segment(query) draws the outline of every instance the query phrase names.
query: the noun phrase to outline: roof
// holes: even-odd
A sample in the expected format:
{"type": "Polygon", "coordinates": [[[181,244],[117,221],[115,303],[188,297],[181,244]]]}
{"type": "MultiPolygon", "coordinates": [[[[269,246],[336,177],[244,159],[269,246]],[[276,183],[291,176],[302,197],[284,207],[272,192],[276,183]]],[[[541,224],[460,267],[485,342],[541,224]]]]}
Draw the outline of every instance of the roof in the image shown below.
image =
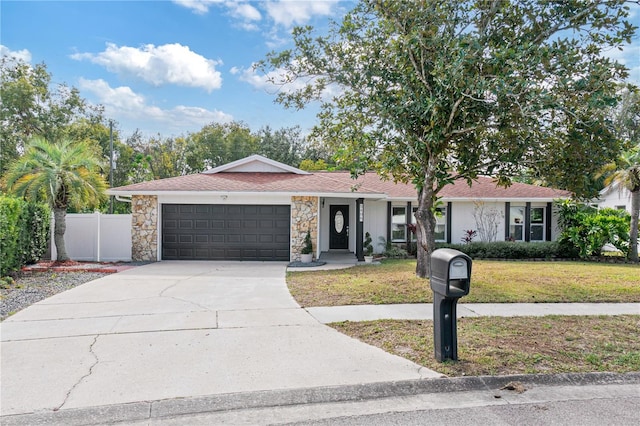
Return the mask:
{"type": "MultiPolygon", "coordinates": [[[[299,195],[357,197],[396,200],[416,200],[417,193],[413,185],[384,180],[374,172],[368,172],[356,180],[352,179],[350,173],[345,171],[331,172],[324,171],[308,173],[260,156],[252,156],[202,173],[150,181],[114,188],[108,191],[111,195],[146,195],[174,193],[203,193],[207,192],[240,193],[289,193],[299,195]]],[[[568,198],[571,194],[567,191],[516,182],[506,188],[497,186],[491,177],[479,177],[469,186],[465,181],[459,180],[453,184],[445,186],[439,194],[444,201],[485,199],[514,200],[520,199],[548,201],[558,198],[568,198]]]]}

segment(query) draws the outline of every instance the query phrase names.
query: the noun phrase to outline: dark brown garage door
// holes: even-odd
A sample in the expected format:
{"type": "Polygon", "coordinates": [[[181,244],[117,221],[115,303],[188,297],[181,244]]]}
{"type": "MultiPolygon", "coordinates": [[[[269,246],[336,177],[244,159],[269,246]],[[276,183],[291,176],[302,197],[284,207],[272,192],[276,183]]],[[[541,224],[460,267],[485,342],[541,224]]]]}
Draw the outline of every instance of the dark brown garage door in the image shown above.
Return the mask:
{"type": "Polygon", "coordinates": [[[267,260],[289,261],[290,214],[290,205],[208,205],[186,204],[162,204],[162,258],[166,260],[267,260]]]}

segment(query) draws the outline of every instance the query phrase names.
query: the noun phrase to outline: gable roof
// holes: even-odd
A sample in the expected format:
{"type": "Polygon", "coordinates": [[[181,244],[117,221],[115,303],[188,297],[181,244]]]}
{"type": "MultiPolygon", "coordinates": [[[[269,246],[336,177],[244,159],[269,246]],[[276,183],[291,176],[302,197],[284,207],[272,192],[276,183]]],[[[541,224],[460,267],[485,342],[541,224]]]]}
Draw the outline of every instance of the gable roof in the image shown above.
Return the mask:
{"type": "Polygon", "coordinates": [[[213,174],[223,172],[250,172],[273,173],[283,173],[308,174],[310,173],[279,162],[278,162],[257,154],[225,164],[205,171],[202,174],[213,174]]]}

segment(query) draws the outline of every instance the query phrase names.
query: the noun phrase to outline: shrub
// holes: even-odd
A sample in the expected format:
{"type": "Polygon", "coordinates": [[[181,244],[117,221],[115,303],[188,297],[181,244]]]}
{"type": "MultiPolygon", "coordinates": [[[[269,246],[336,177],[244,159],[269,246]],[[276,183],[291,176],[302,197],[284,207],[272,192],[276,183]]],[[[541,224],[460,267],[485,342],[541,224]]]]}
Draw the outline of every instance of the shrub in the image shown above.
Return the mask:
{"type": "Polygon", "coordinates": [[[37,262],[46,250],[49,236],[50,216],[50,209],[44,205],[24,201],[20,199],[9,197],[0,197],[0,254],[0,276],[5,276],[19,270],[24,264],[37,262]]]}
{"type": "Polygon", "coordinates": [[[627,255],[629,251],[630,216],[626,211],[607,208],[599,210],[594,208],[569,201],[555,203],[559,213],[559,223],[561,230],[559,241],[566,247],[572,247],[582,259],[592,256],[599,256],[605,244],[610,244],[627,255]]]}
{"type": "Polygon", "coordinates": [[[309,254],[313,253],[313,248],[311,238],[310,231],[308,231],[305,237],[304,241],[304,245],[301,251],[301,254],[309,254]]]}
{"type": "Polygon", "coordinates": [[[373,248],[371,236],[369,232],[365,232],[365,239],[363,242],[364,254],[365,256],[369,256],[373,255],[373,248]]]}
{"type": "Polygon", "coordinates": [[[436,248],[450,248],[458,250],[466,254],[472,258],[495,259],[527,259],[542,258],[546,259],[555,258],[568,258],[575,257],[557,242],[513,243],[515,242],[473,242],[466,244],[455,244],[437,243],[436,248]]]}
{"type": "Polygon", "coordinates": [[[7,197],[0,197],[0,276],[4,276],[19,269],[21,260],[20,249],[20,228],[22,224],[22,213],[24,208],[25,202],[19,199],[7,197]]]}

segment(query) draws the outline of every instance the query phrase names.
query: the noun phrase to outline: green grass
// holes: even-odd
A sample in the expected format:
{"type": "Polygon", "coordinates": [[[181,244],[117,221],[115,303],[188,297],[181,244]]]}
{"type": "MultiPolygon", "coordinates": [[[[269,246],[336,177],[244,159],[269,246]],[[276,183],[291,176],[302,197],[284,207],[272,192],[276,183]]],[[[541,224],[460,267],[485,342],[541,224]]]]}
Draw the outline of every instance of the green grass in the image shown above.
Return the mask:
{"type": "MultiPolygon", "coordinates": [[[[469,295],[461,299],[461,303],[584,302],[640,302],[640,266],[628,264],[614,264],[581,262],[473,261],[471,290],[469,295]]],[[[377,266],[366,265],[340,270],[304,272],[288,272],[287,281],[292,295],[303,306],[327,306],[369,304],[432,303],[432,294],[428,280],[415,277],[415,260],[388,260],[377,266]]]]}
{"type": "Polygon", "coordinates": [[[449,376],[526,374],[605,371],[622,373],[640,370],[640,315],[606,317],[602,316],[559,316],[502,318],[496,317],[462,318],[458,321],[458,361],[441,363],[435,360],[433,341],[433,323],[429,321],[401,321],[387,320],[381,321],[336,323],[331,326],[346,334],[387,351],[449,376]]]}

